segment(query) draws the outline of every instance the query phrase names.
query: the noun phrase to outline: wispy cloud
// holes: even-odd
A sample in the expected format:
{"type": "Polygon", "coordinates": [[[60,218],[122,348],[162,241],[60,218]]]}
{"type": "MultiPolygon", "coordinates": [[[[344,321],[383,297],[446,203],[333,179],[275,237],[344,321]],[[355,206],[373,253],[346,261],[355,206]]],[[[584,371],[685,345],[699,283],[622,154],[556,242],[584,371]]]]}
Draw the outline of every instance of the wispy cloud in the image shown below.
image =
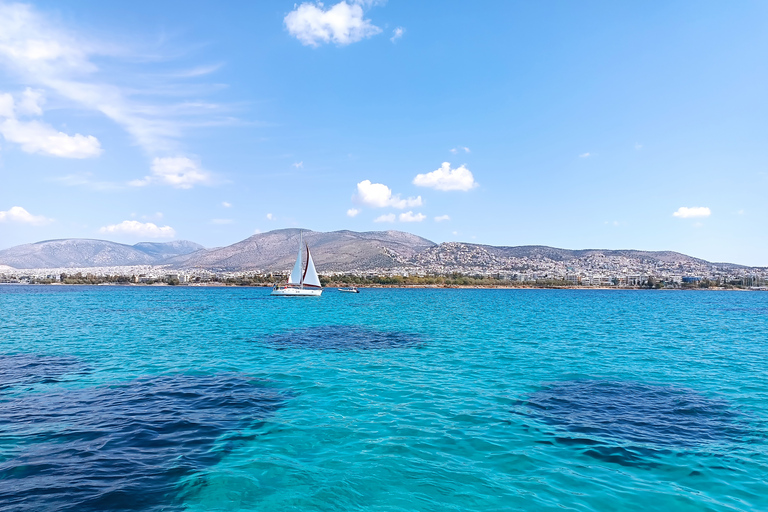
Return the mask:
{"type": "Polygon", "coordinates": [[[673,216],[680,218],[694,218],[709,217],[711,214],[710,208],[706,207],[681,207],[673,213],[673,216]]]}
{"type": "MultiPolygon", "coordinates": [[[[98,112],[115,122],[129,133],[137,145],[152,157],[183,153],[179,141],[187,129],[197,126],[211,126],[236,122],[227,112],[229,108],[197,99],[219,86],[189,83],[189,79],[213,73],[221,64],[200,66],[181,73],[162,74],[120,73],[122,62],[134,62],[141,59],[144,52],[137,43],[133,46],[97,39],[69,29],[58,20],[53,20],[30,5],[0,3],[0,66],[20,83],[71,108],[78,108],[98,112]],[[194,96],[194,102],[186,99],[194,96]]],[[[4,124],[3,133],[5,137],[20,144],[25,151],[79,158],[99,155],[102,148],[95,135],[68,135],[38,121],[20,121],[4,124]]],[[[40,103],[33,107],[33,97],[19,103],[29,115],[42,115],[40,103]]],[[[156,61],[157,49],[152,50],[156,61]]]]}
{"type": "Polygon", "coordinates": [[[439,222],[448,221],[450,220],[450,216],[446,214],[447,215],[443,215],[437,216],[434,218],[435,222],[439,222]]]}
{"type": "Polygon", "coordinates": [[[469,153],[471,152],[469,148],[460,146],[459,147],[455,147],[449,150],[452,154],[457,154],[460,152],[469,153]]]}
{"type": "Polygon", "coordinates": [[[590,158],[588,157],[593,156],[588,152],[587,152],[579,155],[579,158],[590,158]]]}
{"type": "Polygon", "coordinates": [[[231,208],[232,206],[232,204],[226,201],[223,201],[222,204],[223,207],[227,208],[231,208]]]}
{"type": "Polygon", "coordinates": [[[155,224],[150,222],[144,223],[133,220],[126,220],[121,223],[102,227],[99,230],[100,233],[109,234],[125,234],[139,237],[156,238],[173,238],[176,234],[174,229],[169,226],[164,226],[160,227],[155,224]]]}
{"type": "Polygon", "coordinates": [[[303,161],[301,161],[293,164],[291,165],[297,169],[303,168],[303,161]]]}
{"type": "Polygon", "coordinates": [[[394,43],[404,35],[405,31],[406,30],[402,27],[398,27],[393,30],[393,34],[390,40],[393,44],[394,43]]]}
{"type": "Polygon", "coordinates": [[[15,206],[6,211],[0,211],[0,223],[16,223],[32,225],[43,225],[52,222],[52,220],[41,215],[33,215],[21,206],[15,206]]]}
{"type": "Polygon", "coordinates": [[[478,184],[474,179],[473,174],[463,165],[455,169],[451,169],[449,162],[444,162],[440,168],[432,172],[424,174],[418,174],[413,181],[414,185],[432,188],[444,191],[456,190],[463,191],[467,191],[478,186],[478,184]]]}
{"type": "Polygon", "coordinates": [[[414,197],[410,197],[406,199],[401,199],[399,194],[394,195],[389,187],[380,183],[373,183],[369,180],[365,180],[357,184],[357,194],[352,198],[359,202],[368,206],[378,208],[391,207],[399,209],[403,209],[407,207],[414,207],[421,206],[423,203],[421,196],[414,197]]]}
{"type": "Polygon", "coordinates": [[[109,181],[97,180],[93,178],[93,174],[89,172],[85,172],[81,173],[71,174],[63,176],[50,178],[51,181],[56,182],[62,185],[71,187],[78,186],[84,187],[96,191],[118,190],[127,187],[124,183],[113,182],[109,181]]]}
{"type": "Polygon", "coordinates": [[[362,7],[359,3],[342,1],[325,10],[323,4],[306,2],[299,5],[284,17],[284,23],[289,33],[300,41],[304,45],[316,47],[323,43],[334,43],[340,46],[347,45],[378,34],[382,32],[380,28],[372,24],[371,20],[364,18],[364,12],[362,7]]]}
{"type": "Polygon", "coordinates": [[[269,221],[275,220],[275,218],[273,214],[271,213],[267,213],[266,216],[267,220],[271,220],[269,221]]]}

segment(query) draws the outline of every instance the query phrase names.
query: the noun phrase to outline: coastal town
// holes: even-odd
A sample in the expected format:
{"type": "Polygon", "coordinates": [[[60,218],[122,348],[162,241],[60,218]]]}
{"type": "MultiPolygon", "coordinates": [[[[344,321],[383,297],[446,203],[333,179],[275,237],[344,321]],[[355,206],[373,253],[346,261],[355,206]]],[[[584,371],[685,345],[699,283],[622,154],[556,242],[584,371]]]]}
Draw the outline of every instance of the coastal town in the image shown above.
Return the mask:
{"type": "MultiPolygon", "coordinates": [[[[389,249],[389,264],[380,267],[334,268],[333,262],[319,263],[321,280],[325,283],[355,282],[364,285],[461,285],[527,287],[669,288],[726,288],[765,289],[768,285],[768,268],[743,266],[725,263],[712,263],[688,257],[669,257],[667,262],[658,257],[613,255],[595,251],[580,258],[560,259],[544,256],[503,256],[496,248],[452,242],[438,245],[407,258],[389,249]]],[[[53,284],[125,284],[148,285],[163,284],[186,285],[266,285],[286,280],[290,268],[241,269],[188,267],[169,265],[133,265],[20,269],[0,265],[0,283],[53,284]]]]}

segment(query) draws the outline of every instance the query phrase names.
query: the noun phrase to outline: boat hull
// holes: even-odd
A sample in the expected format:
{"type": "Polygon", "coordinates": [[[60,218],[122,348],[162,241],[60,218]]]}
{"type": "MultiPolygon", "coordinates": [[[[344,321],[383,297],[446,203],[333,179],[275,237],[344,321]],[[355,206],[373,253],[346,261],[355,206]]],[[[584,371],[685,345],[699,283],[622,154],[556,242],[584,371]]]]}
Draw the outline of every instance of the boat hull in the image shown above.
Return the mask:
{"type": "Polygon", "coordinates": [[[306,288],[299,288],[288,287],[284,288],[272,289],[271,296],[296,297],[319,297],[322,293],[322,289],[306,288]]]}

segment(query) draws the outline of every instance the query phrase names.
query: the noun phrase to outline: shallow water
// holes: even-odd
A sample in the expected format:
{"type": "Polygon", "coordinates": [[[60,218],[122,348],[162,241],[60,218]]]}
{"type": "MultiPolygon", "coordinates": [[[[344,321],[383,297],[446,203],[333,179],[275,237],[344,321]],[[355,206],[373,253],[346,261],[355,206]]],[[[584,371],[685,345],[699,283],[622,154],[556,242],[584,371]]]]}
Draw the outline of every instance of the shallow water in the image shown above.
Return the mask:
{"type": "Polygon", "coordinates": [[[0,510],[563,510],[768,510],[768,293],[654,291],[365,289],[355,295],[326,290],[322,298],[273,298],[262,288],[0,286],[0,510]]]}

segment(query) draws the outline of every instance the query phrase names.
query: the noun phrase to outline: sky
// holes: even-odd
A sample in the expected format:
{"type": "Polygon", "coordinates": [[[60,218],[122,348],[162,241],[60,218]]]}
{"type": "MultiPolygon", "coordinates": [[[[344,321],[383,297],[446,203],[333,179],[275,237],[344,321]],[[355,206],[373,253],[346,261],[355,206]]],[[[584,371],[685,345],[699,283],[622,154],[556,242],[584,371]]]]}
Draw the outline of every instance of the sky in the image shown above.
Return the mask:
{"type": "Polygon", "coordinates": [[[97,238],[122,242],[190,240],[212,247],[231,244],[258,233],[292,226],[321,231],[403,230],[437,242],[456,241],[497,245],[545,245],[568,248],[671,250],[710,260],[768,267],[768,3],[761,1],[568,1],[430,2],[331,0],[324,3],[161,1],[110,2],[81,0],[10,3],[0,1],[0,248],[55,238],[97,238]]]}

